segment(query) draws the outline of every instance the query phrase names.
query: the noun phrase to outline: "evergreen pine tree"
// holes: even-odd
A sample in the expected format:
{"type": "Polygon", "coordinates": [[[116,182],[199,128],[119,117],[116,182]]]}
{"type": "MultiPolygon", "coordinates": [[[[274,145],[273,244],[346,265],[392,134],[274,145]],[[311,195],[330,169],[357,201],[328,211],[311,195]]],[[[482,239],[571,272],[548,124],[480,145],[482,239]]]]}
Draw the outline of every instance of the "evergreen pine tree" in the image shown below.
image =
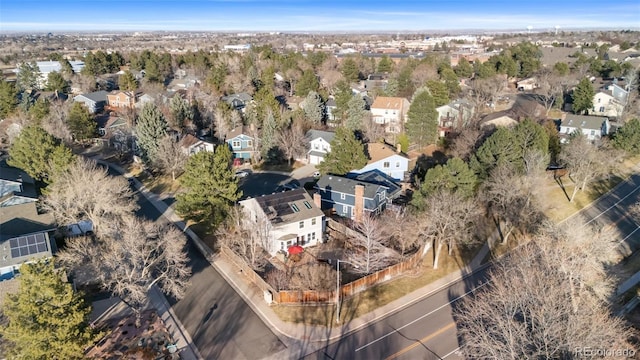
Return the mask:
{"type": "Polygon", "coordinates": [[[84,359],[84,351],[97,339],[98,333],[90,327],[89,322],[91,307],[83,299],[81,295],[74,292],[72,285],[63,281],[61,273],[54,268],[53,261],[40,261],[22,265],[20,269],[21,276],[17,279],[20,284],[18,292],[7,296],[4,306],[4,312],[8,319],[9,325],[1,329],[2,335],[9,343],[11,357],[22,359],[84,359]]]}
{"type": "Polygon", "coordinates": [[[318,93],[314,91],[310,91],[306,97],[304,101],[302,109],[305,115],[305,117],[315,125],[319,125],[324,117],[324,105],[322,99],[318,93]]]}
{"type": "Polygon", "coordinates": [[[344,124],[345,127],[353,131],[362,129],[367,116],[368,112],[365,108],[366,104],[364,100],[361,96],[352,96],[347,104],[346,117],[344,124]]]}
{"type": "Polygon", "coordinates": [[[142,159],[146,162],[150,162],[153,161],[160,142],[165,135],[166,137],[168,124],[164,116],[154,103],[147,103],[144,106],[140,114],[136,127],[136,132],[137,144],[140,149],[142,159]]]}
{"type": "Polygon", "coordinates": [[[593,98],[595,95],[595,91],[591,83],[588,78],[583,78],[579,83],[574,90],[572,96],[573,102],[572,109],[574,113],[579,114],[586,112],[592,109],[593,105],[593,98]]]}
{"type": "Polygon", "coordinates": [[[230,208],[242,195],[238,188],[238,180],[232,169],[232,155],[229,147],[223,145],[216,148],[215,153],[207,152],[200,152],[190,157],[185,167],[185,171],[179,180],[186,190],[176,196],[177,202],[176,208],[179,213],[187,218],[198,222],[208,220],[215,226],[221,223],[227,215],[230,208]]]}
{"type": "Polygon", "coordinates": [[[622,126],[614,135],[613,144],[616,148],[621,149],[631,154],[640,154],[640,121],[638,118],[634,118],[622,126]]]}
{"type": "Polygon", "coordinates": [[[470,166],[480,179],[486,179],[494,168],[498,165],[504,163],[508,163],[515,164],[522,159],[522,154],[519,150],[514,134],[507,128],[500,127],[488,138],[484,142],[476,152],[470,159],[470,166]]]}
{"type": "Polygon", "coordinates": [[[295,90],[297,96],[305,97],[311,92],[317,92],[319,88],[319,83],[317,75],[310,69],[304,71],[300,80],[296,83],[295,90]]]}
{"type": "Polygon", "coordinates": [[[414,194],[413,205],[419,208],[423,208],[425,204],[425,199],[432,195],[444,190],[456,193],[466,198],[471,197],[475,190],[478,180],[476,175],[462,159],[458,158],[450,158],[445,165],[438,165],[428,170],[423,181],[419,191],[414,194]]]}
{"type": "Polygon", "coordinates": [[[177,130],[183,131],[186,126],[186,121],[192,119],[193,115],[192,109],[188,101],[177,95],[171,99],[169,108],[171,113],[172,120],[172,126],[177,130]]]}
{"type": "Polygon", "coordinates": [[[65,79],[61,73],[53,71],[49,73],[47,79],[47,84],[46,89],[49,91],[57,91],[61,93],[68,93],[70,89],[69,82],[65,79]]]}
{"type": "Polygon", "coordinates": [[[272,112],[269,111],[263,123],[260,139],[260,150],[262,158],[268,161],[273,159],[269,159],[270,154],[272,154],[273,149],[277,146],[278,126],[277,122],[272,112]]]}
{"type": "Polygon", "coordinates": [[[410,139],[421,147],[435,143],[438,138],[438,113],[437,113],[434,99],[425,87],[416,91],[414,95],[407,115],[408,119],[406,123],[406,132],[410,139]]]}
{"type": "Polygon", "coordinates": [[[327,174],[344,175],[351,171],[363,168],[366,164],[368,160],[364,152],[364,145],[355,137],[354,132],[344,127],[337,127],[334,139],[331,142],[331,151],[326,155],[324,160],[318,167],[322,173],[327,174]]]}
{"type": "Polygon", "coordinates": [[[39,181],[50,182],[54,176],[73,162],[74,157],[70,150],[56,139],[41,128],[34,126],[30,126],[23,129],[10,147],[9,154],[8,164],[23,170],[33,178],[39,181]]]}
{"type": "Polygon", "coordinates": [[[348,83],[354,82],[359,79],[359,70],[358,66],[356,62],[353,58],[345,58],[342,63],[341,71],[344,77],[348,83]]]}
{"type": "Polygon", "coordinates": [[[0,119],[4,119],[16,109],[18,104],[17,89],[16,91],[15,85],[4,80],[0,80],[0,119]]]}
{"type": "Polygon", "coordinates": [[[85,106],[78,102],[75,102],[69,112],[67,119],[67,123],[72,134],[75,140],[84,140],[94,136],[96,128],[96,124],[91,115],[85,106]]]}
{"type": "Polygon", "coordinates": [[[118,82],[120,89],[120,90],[127,91],[134,91],[136,90],[138,85],[134,75],[129,71],[128,70],[123,74],[119,76],[118,82]]]}

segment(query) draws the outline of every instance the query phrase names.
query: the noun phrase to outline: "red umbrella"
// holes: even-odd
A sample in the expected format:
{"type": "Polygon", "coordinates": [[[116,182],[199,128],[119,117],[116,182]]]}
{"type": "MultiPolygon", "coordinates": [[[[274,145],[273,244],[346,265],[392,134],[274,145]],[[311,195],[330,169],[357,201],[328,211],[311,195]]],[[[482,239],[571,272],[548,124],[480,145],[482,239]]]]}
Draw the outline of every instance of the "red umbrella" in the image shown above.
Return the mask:
{"type": "Polygon", "coordinates": [[[290,246],[288,249],[288,253],[291,255],[299,254],[304,252],[304,248],[303,247],[298,245],[293,245],[295,246],[290,246]]]}

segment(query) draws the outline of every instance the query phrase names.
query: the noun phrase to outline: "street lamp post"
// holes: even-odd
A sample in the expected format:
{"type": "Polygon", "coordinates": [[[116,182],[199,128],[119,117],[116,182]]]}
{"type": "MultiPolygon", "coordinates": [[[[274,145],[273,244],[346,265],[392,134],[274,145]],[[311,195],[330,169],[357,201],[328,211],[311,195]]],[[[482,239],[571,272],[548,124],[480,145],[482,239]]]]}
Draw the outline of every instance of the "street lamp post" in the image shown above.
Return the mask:
{"type": "Polygon", "coordinates": [[[340,264],[341,262],[350,264],[356,268],[358,268],[358,266],[350,262],[343,260],[337,259],[336,266],[336,280],[337,278],[336,285],[336,323],[340,323],[340,264]]]}

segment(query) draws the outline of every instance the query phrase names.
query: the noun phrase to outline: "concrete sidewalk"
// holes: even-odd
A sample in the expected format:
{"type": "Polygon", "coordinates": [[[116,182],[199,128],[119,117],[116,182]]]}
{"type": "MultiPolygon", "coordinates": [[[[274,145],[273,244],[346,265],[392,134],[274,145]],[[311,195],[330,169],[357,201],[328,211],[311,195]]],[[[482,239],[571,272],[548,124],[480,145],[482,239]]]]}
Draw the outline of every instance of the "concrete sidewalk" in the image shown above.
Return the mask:
{"type": "MultiPolygon", "coordinates": [[[[477,255],[469,265],[388,304],[358,318],[354,319],[343,325],[330,328],[323,326],[314,326],[285,322],[281,320],[264,300],[264,295],[256,287],[241,279],[240,271],[232,264],[226,261],[221,257],[215,256],[196,234],[185,228],[185,223],[174,213],[173,209],[166,205],[157,194],[152,193],[136,180],[135,185],[143,196],[152,204],[168,219],[190,236],[194,243],[212,265],[240,295],[261,319],[265,322],[288,348],[268,358],[271,359],[298,358],[326,346],[327,342],[339,338],[366,326],[371,323],[403,308],[407,307],[465,277],[469,275],[476,270],[487,265],[481,263],[490,251],[489,247],[486,242],[477,255]]],[[[157,298],[158,306],[165,306],[170,316],[165,317],[167,321],[180,329],[183,336],[183,341],[187,344],[185,354],[189,352],[193,353],[194,358],[200,358],[189,336],[171,310],[163,295],[159,291],[151,296],[157,298]]],[[[119,166],[94,158],[101,163],[111,166],[115,170],[127,177],[132,177],[119,166]]]]}

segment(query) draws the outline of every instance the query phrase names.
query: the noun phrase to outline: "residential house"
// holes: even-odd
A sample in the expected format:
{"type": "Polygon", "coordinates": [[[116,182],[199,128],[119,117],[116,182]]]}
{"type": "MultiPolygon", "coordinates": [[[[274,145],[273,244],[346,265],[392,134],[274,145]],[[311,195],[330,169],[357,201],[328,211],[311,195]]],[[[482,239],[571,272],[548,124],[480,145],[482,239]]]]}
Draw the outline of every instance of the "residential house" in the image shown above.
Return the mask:
{"type": "Polygon", "coordinates": [[[2,166],[0,169],[0,207],[10,207],[21,204],[35,202],[38,200],[38,196],[35,185],[35,182],[28,174],[21,170],[16,168],[6,166],[2,166]]]}
{"type": "Polygon", "coordinates": [[[326,102],[325,104],[325,108],[327,121],[327,125],[331,126],[335,126],[338,124],[336,124],[339,119],[337,117],[336,111],[337,107],[335,99],[333,97],[329,97],[326,102]]]}
{"type": "Polygon", "coordinates": [[[107,117],[98,117],[96,120],[98,124],[98,134],[102,137],[102,141],[110,147],[122,152],[126,152],[131,149],[135,142],[131,127],[125,118],[118,116],[109,116],[107,117]]]}
{"type": "Polygon", "coordinates": [[[107,105],[114,108],[135,108],[137,94],[133,92],[123,91],[113,91],[107,95],[107,105]]]}
{"type": "Polygon", "coordinates": [[[624,105],[615,98],[610,91],[602,90],[597,92],[594,96],[593,101],[593,108],[591,112],[592,115],[604,116],[612,118],[617,118],[623,111],[624,105]]]}
{"type": "Polygon", "coordinates": [[[74,101],[83,103],[92,114],[102,111],[107,102],[107,95],[110,94],[106,91],[101,90],[95,92],[78,95],[74,97],[74,101]]]}
{"type": "Polygon", "coordinates": [[[152,96],[148,94],[144,94],[140,96],[135,104],[135,106],[137,109],[141,109],[145,104],[150,103],[155,103],[155,98],[152,96]]]}
{"type": "Polygon", "coordinates": [[[377,214],[384,210],[392,201],[393,197],[397,196],[401,190],[400,186],[380,172],[374,170],[368,172],[356,175],[352,177],[345,177],[333,175],[325,175],[320,178],[314,187],[316,192],[313,199],[317,202],[319,200],[322,211],[330,210],[337,215],[358,221],[362,220],[364,214],[377,214]]]}
{"type": "Polygon", "coordinates": [[[56,250],[55,243],[48,235],[56,229],[55,220],[51,214],[39,214],[35,201],[30,201],[7,206],[0,207],[0,280],[5,280],[14,277],[21,264],[41,258],[51,257],[56,250]]]}
{"type": "Polygon", "coordinates": [[[483,118],[480,122],[480,127],[483,128],[491,126],[496,127],[509,127],[517,124],[517,120],[513,117],[509,111],[502,111],[490,114],[489,114],[483,118]]]}
{"type": "Polygon", "coordinates": [[[335,136],[335,133],[331,132],[316,130],[309,130],[306,135],[306,138],[309,142],[309,149],[307,155],[307,159],[308,163],[313,165],[317,165],[324,161],[324,157],[331,151],[331,142],[335,136]]]}
{"type": "Polygon", "coordinates": [[[325,229],[324,213],[304,189],[298,189],[290,191],[271,194],[245,200],[239,202],[247,216],[247,229],[256,226],[260,226],[267,238],[265,244],[268,252],[273,255],[279,251],[285,251],[291,246],[295,245],[306,247],[317,245],[322,240],[325,229]]]}
{"type": "Polygon", "coordinates": [[[238,126],[229,133],[226,140],[230,147],[233,154],[233,159],[241,159],[249,162],[256,153],[258,148],[254,137],[250,135],[251,131],[249,127],[243,126],[238,126]]]}
{"type": "Polygon", "coordinates": [[[230,107],[236,110],[244,111],[244,109],[253,99],[251,95],[243,92],[243,93],[234,94],[222,97],[221,100],[226,102],[230,107]]]}
{"type": "Polygon", "coordinates": [[[350,173],[355,174],[364,173],[373,170],[377,170],[398,181],[404,181],[408,171],[409,158],[399,150],[399,146],[396,148],[389,144],[376,142],[366,144],[365,152],[369,159],[366,165],[361,169],[355,169],[350,173]]]}
{"type": "Polygon", "coordinates": [[[180,144],[182,148],[187,155],[192,155],[197,153],[201,151],[205,151],[214,152],[215,148],[214,144],[198,138],[190,134],[187,134],[181,139],[180,144]]]}
{"type": "Polygon", "coordinates": [[[534,76],[529,78],[523,79],[519,81],[516,83],[516,87],[518,91],[531,91],[539,87],[537,80],[534,76]]]}
{"type": "Polygon", "coordinates": [[[454,126],[462,126],[468,123],[474,113],[474,106],[466,100],[458,99],[435,109],[438,113],[439,135],[442,137],[449,133],[454,126]]]}
{"type": "Polygon", "coordinates": [[[380,124],[385,126],[385,131],[389,133],[401,133],[403,129],[410,103],[407,99],[398,97],[386,97],[378,96],[371,106],[372,119],[375,123],[380,124]]]}
{"type": "Polygon", "coordinates": [[[0,280],[5,280],[13,278],[23,263],[34,261],[44,258],[51,258],[56,249],[55,241],[49,237],[49,232],[44,231],[8,238],[0,238],[0,280]]]}
{"type": "Polygon", "coordinates": [[[370,92],[373,91],[385,91],[387,87],[388,83],[388,75],[383,73],[376,73],[374,74],[370,74],[364,82],[364,89],[370,92]]]}
{"type": "Polygon", "coordinates": [[[588,139],[592,141],[600,139],[603,136],[608,134],[610,129],[610,124],[607,117],[580,115],[567,114],[565,118],[561,121],[559,133],[563,142],[565,142],[567,137],[575,132],[579,131],[583,133],[588,139]]]}

